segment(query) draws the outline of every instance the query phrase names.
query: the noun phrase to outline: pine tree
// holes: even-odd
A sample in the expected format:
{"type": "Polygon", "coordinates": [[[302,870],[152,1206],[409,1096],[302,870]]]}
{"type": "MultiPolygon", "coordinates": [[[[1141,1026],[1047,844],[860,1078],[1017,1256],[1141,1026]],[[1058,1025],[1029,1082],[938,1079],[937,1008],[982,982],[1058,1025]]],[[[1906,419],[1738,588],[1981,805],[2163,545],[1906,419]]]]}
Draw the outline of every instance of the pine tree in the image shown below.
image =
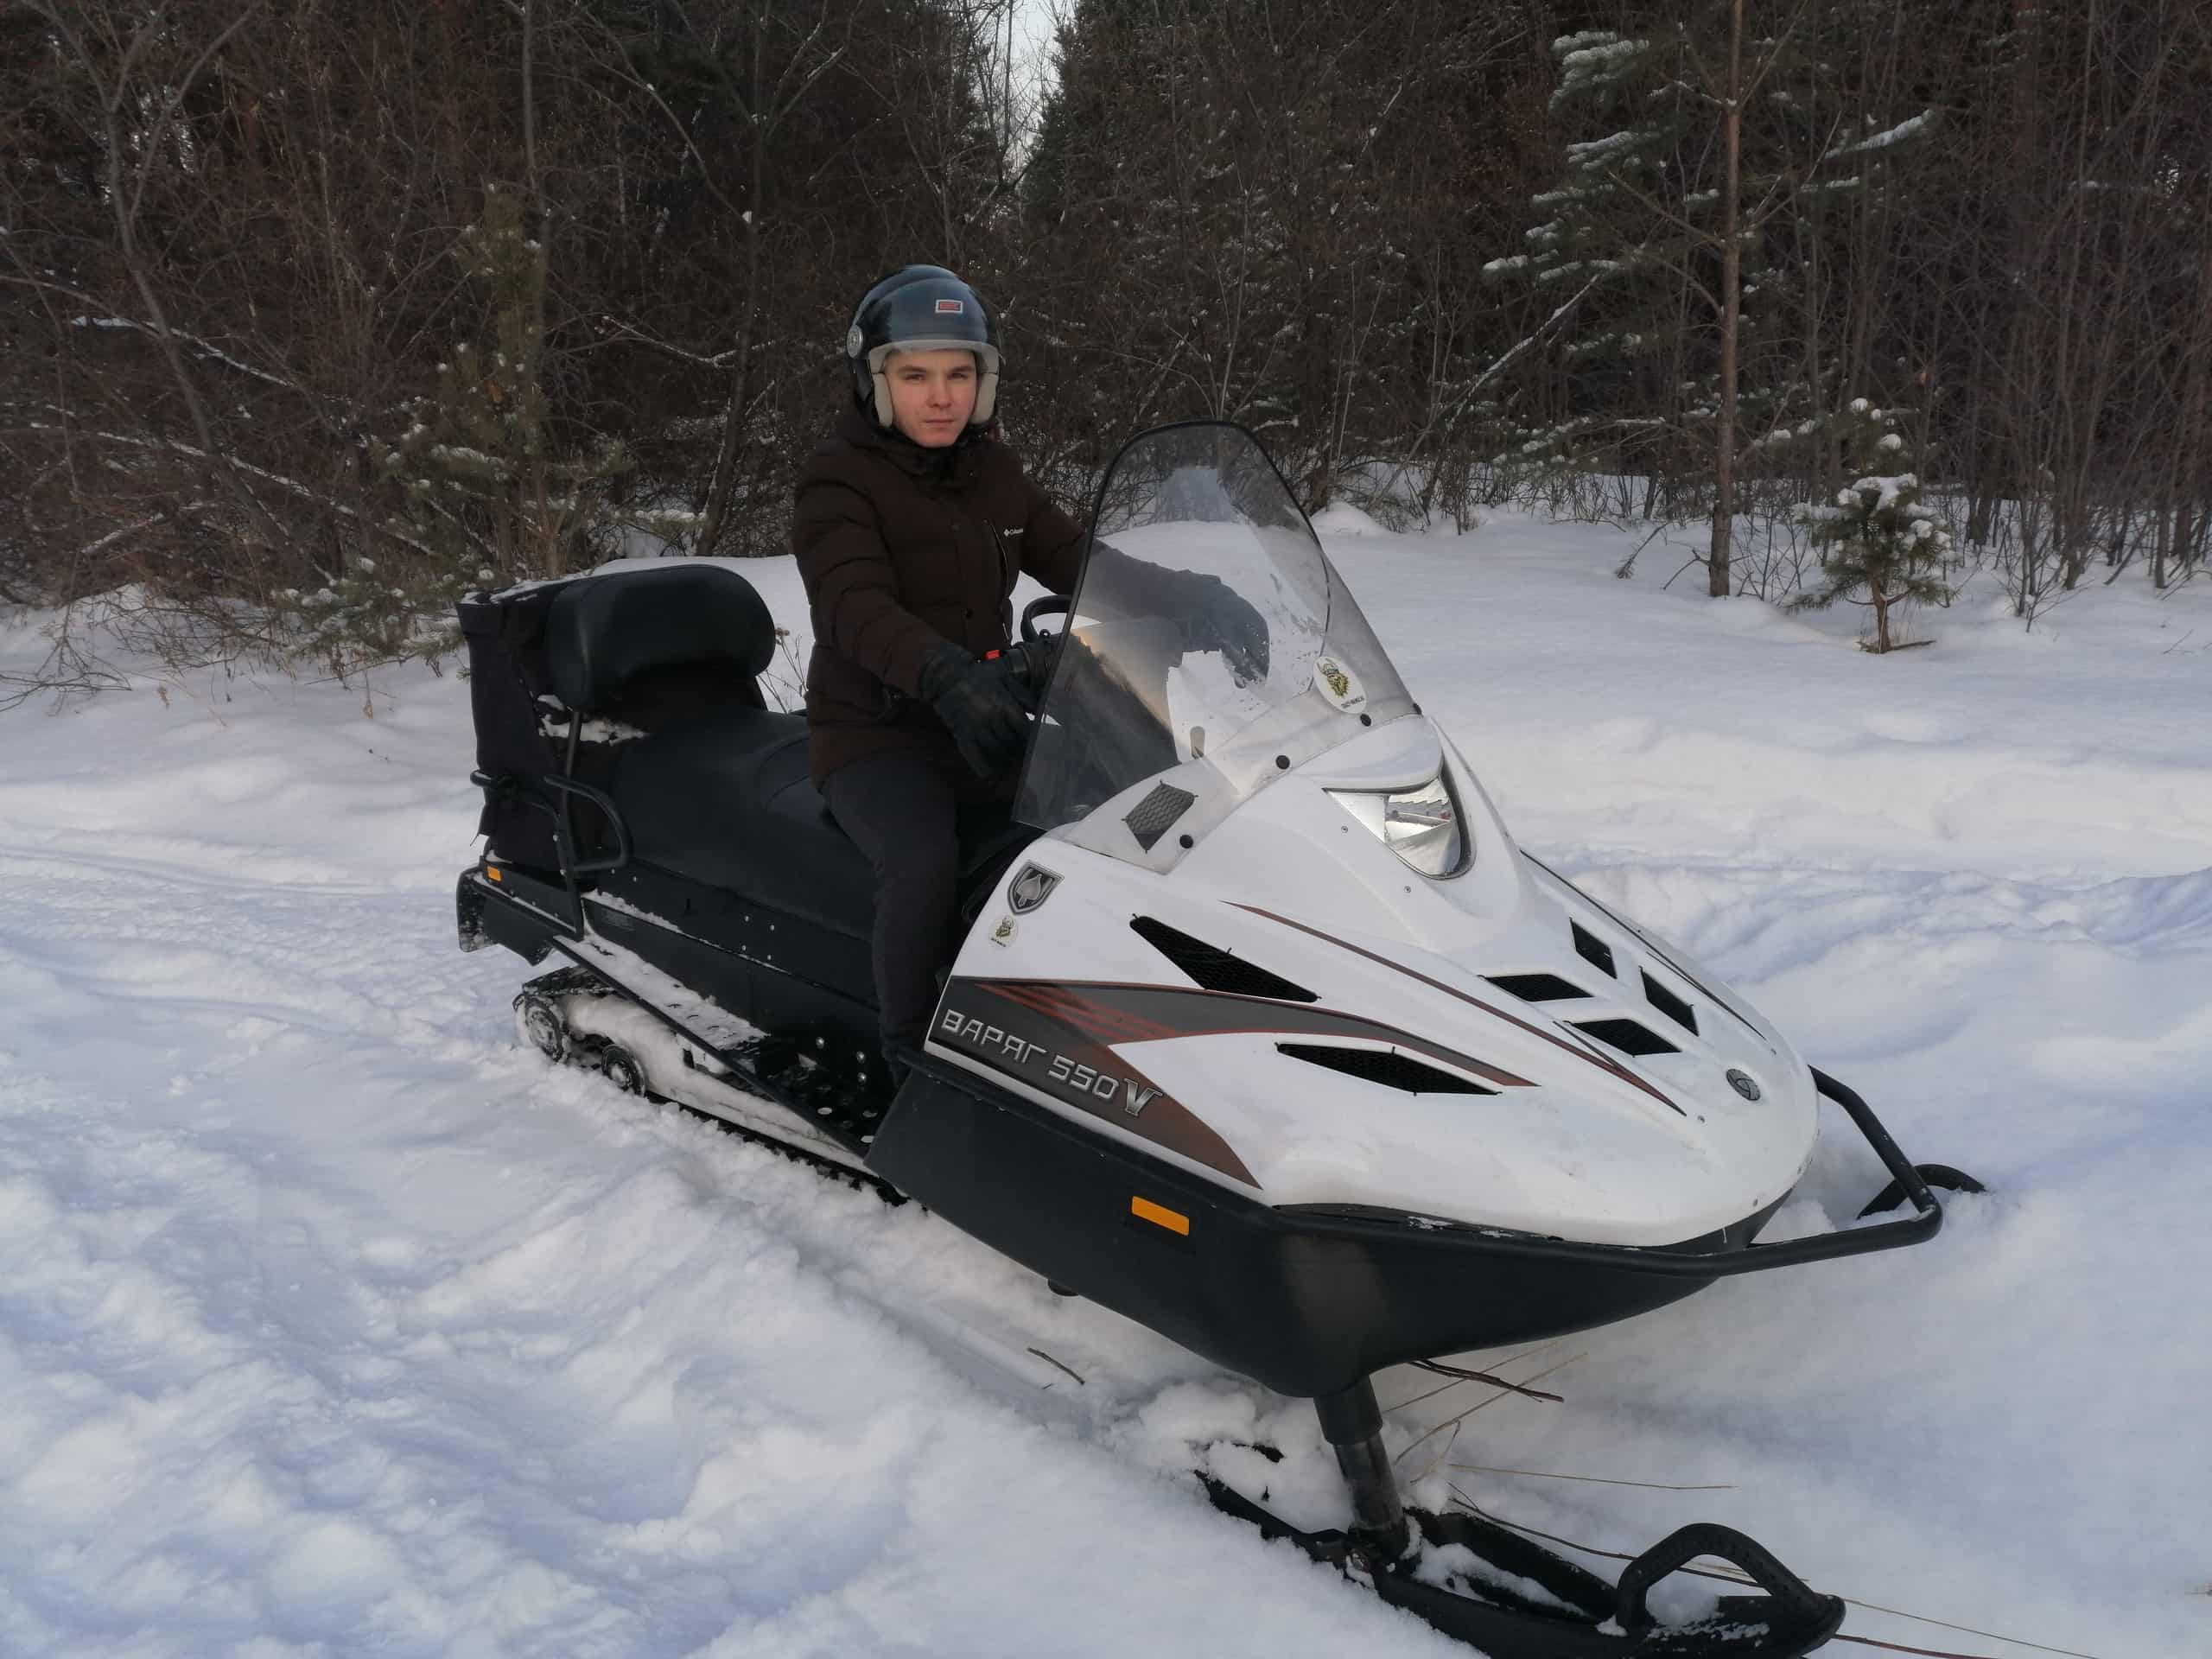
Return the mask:
{"type": "Polygon", "coordinates": [[[436,394],[414,400],[409,428],[375,452],[378,473],[400,492],[400,504],[384,525],[392,553],[378,560],[358,554],[315,592],[286,591],[277,608],[292,627],[294,656],[327,663],[341,675],[357,665],[442,655],[459,643],[451,620],[454,601],[470,588],[518,577],[563,573],[573,543],[606,546],[614,539],[607,488],[629,465],[620,444],[602,441],[571,455],[557,454],[550,435],[540,328],[546,272],[543,247],[528,235],[519,198],[493,187],[480,219],[465,229],[455,249],[466,286],[484,305],[480,337],[457,340],[439,368],[436,394]]]}
{"type": "Polygon", "coordinates": [[[1815,41],[1802,38],[1797,11],[1710,0],[1694,8],[1630,7],[1643,26],[1582,30],[1552,43],[1560,73],[1549,107],[1566,142],[1560,182],[1531,199],[1540,219],[1526,234],[1528,251],[1487,265],[1492,281],[1525,281],[1552,299],[1550,373],[1531,403],[1536,413],[1507,435],[1523,466],[1643,474],[1649,481],[1646,511],[1680,519],[1711,516],[1708,592],[1731,592],[1732,520],[1745,505],[1739,480],[1823,403],[1824,365],[1801,344],[1818,327],[1796,207],[1828,189],[1847,152],[1832,146],[1835,102],[1815,41]]]}
{"type": "Polygon", "coordinates": [[[1894,637],[1891,613],[1902,604],[1947,603],[1952,593],[1942,578],[1954,548],[1949,530],[1922,500],[1922,485],[1914,472],[1897,469],[1910,459],[1899,426],[1899,412],[1872,407],[1866,399],[1855,399],[1836,421],[1854,480],[1837,492],[1832,504],[1801,504],[1796,515],[1821,554],[1823,586],[1793,601],[1794,609],[1824,609],[1841,600],[1871,608],[1875,639],[1864,648],[1883,654],[1908,643],[1894,637]]]}

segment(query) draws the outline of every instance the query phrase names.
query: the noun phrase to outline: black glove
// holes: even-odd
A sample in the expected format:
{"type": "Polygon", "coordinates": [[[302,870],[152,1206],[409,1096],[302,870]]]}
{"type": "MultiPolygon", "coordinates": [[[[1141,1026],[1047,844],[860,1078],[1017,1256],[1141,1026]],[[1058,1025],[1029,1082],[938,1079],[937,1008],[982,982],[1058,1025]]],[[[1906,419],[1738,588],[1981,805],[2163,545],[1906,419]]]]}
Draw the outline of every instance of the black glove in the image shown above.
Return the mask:
{"type": "Polygon", "coordinates": [[[1002,653],[986,662],[975,659],[963,649],[949,642],[935,648],[924,658],[918,677],[918,689],[951,733],[963,760],[979,777],[992,778],[1020,761],[1028,736],[1027,707],[1033,705],[1034,696],[1025,696],[1021,678],[1027,658],[1013,653],[1002,653]]]}
{"type": "Polygon", "coordinates": [[[1220,651],[1238,685],[1249,685],[1267,677],[1269,662],[1269,632],[1264,618],[1247,600],[1214,575],[1192,576],[1184,629],[1187,646],[1197,651],[1220,651]]]}
{"type": "Polygon", "coordinates": [[[1014,676],[1017,688],[1029,713],[1036,713],[1048,689],[1065,633],[1041,633],[1033,640],[1018,641],[1006,649],[1004,655],[1015,659],[1014,676]]]}

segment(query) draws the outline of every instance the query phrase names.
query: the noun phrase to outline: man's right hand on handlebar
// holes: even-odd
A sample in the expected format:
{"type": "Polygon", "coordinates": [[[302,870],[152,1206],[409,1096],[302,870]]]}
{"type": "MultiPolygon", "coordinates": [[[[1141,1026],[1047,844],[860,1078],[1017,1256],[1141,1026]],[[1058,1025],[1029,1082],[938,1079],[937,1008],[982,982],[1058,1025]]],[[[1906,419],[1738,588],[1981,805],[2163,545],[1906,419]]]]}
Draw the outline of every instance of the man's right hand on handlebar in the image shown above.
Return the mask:
{"type": "Polygon", "coordinates": [[[1027,741],[1029,713],[1038,698],[1027,685],[1028,656],[1009,650],[979,661],[960,646],[947,641],[924,658],[918,678],[919,690],[950,730],[963,760],[980,777],[995,777],[1020,761],[1027,741]]]}

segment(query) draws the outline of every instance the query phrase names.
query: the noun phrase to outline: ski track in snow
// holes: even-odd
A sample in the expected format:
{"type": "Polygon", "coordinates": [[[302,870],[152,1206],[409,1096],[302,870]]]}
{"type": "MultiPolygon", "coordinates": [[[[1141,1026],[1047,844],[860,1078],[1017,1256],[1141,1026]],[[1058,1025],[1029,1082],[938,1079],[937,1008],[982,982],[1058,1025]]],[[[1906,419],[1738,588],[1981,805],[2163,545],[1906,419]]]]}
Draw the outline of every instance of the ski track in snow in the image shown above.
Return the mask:
{"type": "MultiPolygon", "coordinates": [[[[1465,1653],[1208,1510],[1185,1469],[1272,1484],[1277,1508],[1308,1525],[1338,1519],[1336,1478],[1304,1404],[1274,1400],[1100,1308],[1067,1300],[952,1230],[543,1061],[512,1041],[506,1002],[528,970],[505,952],[454,950],[450,883],[472,851],[466,686],[416,673],[378,677],[374,721],[354,689],[211,683],[0,719],[0,1654],[111,1656],[1465,1653]],[[1084,1378],[1035,1390],[976,1357],[991,1343],[1040,1349],[1084,1378]]],[[[2202,1394],[2212,1374],[2204,1072],[2212,1058],[2212,745],[2201,720],[2212,658],[2168,648],[2212,620],[2206,594],[2085,594],[2028,636],[1969,597],[1926,623],[1937,646],[1885,663],[1753,601],[1708,606],[1611,579],[1619,537],[1506,516],[1465,540],[1338,534],[1332,550],[1424,703],[1453,730],[1523,842],[1573,880],[1708,961],[1875,1105],[1909,1151],[1988,1179],[1923,1249],[1748,1278],[1520,1361],[1567,1402],[1507,1401],[1421,1440],[1486,1392],[1465,1384],[1393,1414],[1390,1432],[1431,1503],[1453,1481],[1515,1519],[1611,1548],[1637,1548],[1696,1518],[1743,1527],[1822,1588],[2108,1659],[2212,1650],[2202,1394]],[[1726,1488],[1684,1493],[1472,1472],[1467,1465],[1726,1488]]],[[[1838,1116],[1774,1236],[1847,1224],[1879,1173],[1838,1116]]],[[[1855,1609],[1849,1632],[1991,1656],[2027,1649],[1855,1609]]],[[[760,582],[779,619],[803,618],[787,561],[762,561],[760,582]]],[[[1379,1379],[1386,1408],[1440,1386],[1408,1370],[1379,1379]]]]}

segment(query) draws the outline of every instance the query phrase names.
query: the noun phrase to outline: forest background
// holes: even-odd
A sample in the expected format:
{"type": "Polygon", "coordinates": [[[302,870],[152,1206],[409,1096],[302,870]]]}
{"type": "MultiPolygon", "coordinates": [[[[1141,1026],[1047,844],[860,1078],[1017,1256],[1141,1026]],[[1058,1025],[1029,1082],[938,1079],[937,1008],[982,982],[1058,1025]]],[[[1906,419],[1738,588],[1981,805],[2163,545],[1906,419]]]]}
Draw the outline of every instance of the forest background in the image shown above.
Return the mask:
{"type": "Polygon", "coordinates": [[[743,556],[785,550],[791,478],[848,392],[839,350],[853,303],[875,276],[910,260],[951,265],[1001,308],[1006,435],[1072,505],[1128,435],[1167,418],[1225,416],[1259,433],[1313,511],[1345,500],[1389,523],[1472,523],[1486,503],[1698,531],[1706,591],[1867,605],[1875,643],[1893,644],[1891,604],[1940,602],[1967,569],[1993,572],[2024,624],[2088,582],[2187,582],[2212,559],[2212,10],[2197,0],[1059,0],[1044,74],[1028,73],[1015,0],[0,0],[0,605],[52,611],[53,657],[0,700],[102,681],[96,638],[120,633],[174,662],[295,662],[336,671],[441,649],[454,596],[645,549],[743,556]]]}

